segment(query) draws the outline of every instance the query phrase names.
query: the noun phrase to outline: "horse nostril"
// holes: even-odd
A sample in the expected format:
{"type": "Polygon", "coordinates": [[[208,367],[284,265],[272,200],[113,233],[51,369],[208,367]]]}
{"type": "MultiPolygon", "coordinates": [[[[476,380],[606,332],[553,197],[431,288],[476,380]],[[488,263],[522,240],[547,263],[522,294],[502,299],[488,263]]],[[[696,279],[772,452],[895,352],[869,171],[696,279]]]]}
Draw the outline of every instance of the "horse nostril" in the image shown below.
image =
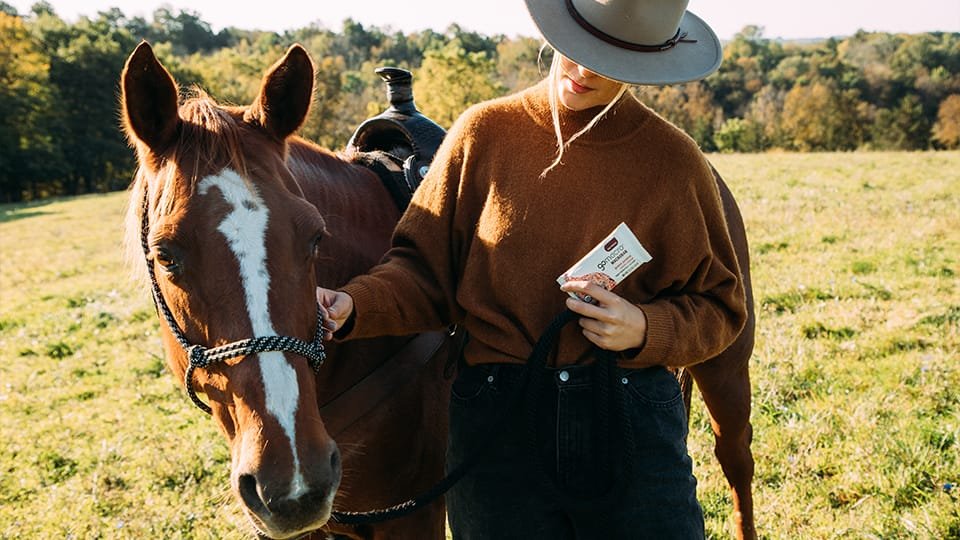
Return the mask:
{"type": "Polygon", "coordinates": [[[336,475],[338,475],[340,470],[341,464],[341,458],[340,453],[338,448],[334,448],[333,452],[331,453],[330,464],[331,471],[336,475]]]}
{"type": "Polygon", "coordinates": [[[238,482],[238,487],[239,493],[243,501],[247,505],[248,509],[258,515],[268,515],[270,512],[264,501],[261,498],[257,486],[256,478],[252,475],[248,474],[239,475],[238,482]]]}

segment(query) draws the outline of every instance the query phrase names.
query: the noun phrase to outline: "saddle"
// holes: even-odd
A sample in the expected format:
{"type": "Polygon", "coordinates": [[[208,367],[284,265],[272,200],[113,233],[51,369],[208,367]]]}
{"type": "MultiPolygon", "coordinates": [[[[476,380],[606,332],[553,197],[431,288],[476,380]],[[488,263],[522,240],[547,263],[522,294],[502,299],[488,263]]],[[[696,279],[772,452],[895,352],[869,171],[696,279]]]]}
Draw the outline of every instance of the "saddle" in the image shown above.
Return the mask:
{"type": "Polygon", "coordinates": [[[409,71],[395,67],[381,67],[374,70],[384,82],[390,107],[382,113],[362,122],[348,141],[345,153],[352,162],[362,164],[377,173],[400,210],[405,210],[415,191],[426,174],[435,153],[446,133],[444,129],[418,111],[414,102],[412,87],[412,75],[409,71]]]}

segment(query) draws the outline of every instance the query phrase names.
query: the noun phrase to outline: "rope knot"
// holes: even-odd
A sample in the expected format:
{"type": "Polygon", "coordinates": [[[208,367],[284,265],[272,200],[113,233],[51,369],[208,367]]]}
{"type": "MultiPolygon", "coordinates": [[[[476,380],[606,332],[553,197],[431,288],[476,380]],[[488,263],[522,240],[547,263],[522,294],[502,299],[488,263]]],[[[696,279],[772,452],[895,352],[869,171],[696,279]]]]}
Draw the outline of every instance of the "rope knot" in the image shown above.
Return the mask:
{"type": "Polygon", "coordinates": [[[319,373],[320,369],[325,361],[326,354],[325,353],[325,349],[322,343],[315,342],[310,344],[309,343],[309,348],[306,352],[305,356],[307,356],[310,365],[315,373],[319,373]]]}
{"type": "Polygon", "coordinates": [[[207,349],[201,345],[197,344],[190,346],[187,350],[190,365],[195,368],[204,368],[209,365],[210,361],[207,355],[207,349]]]}

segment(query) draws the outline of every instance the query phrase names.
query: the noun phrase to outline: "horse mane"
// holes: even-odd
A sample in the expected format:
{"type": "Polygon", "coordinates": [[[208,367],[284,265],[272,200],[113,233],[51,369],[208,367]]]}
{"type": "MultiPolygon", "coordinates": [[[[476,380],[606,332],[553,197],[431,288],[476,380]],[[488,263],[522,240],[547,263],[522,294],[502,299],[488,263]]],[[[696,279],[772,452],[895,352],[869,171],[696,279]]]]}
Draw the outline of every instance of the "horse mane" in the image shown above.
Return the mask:
{"type": "Polygon", "coordinates": [[[218,171],[228,167],[233,168],[249,184],[248,168],[244,155],[241,135],[244,128],[241,122],[243,108],[222,106],[200,88],[194,87],[191,95],[179,107],[180,122],[177,139],[171,145],[172,150],[166,156],[153,156],[143,143],[134,142],[139,158],[139,165],[130,188],[130,194],[124,222],[124,245],[125,257],[135,280],[146,280],[143,248],[141,242],[144,191],[150,189],[151,211],[149,219],[153,221],[174,211],[177,176],[186,182],[187,192],[192,196],[199,181],[201,172],[218,171]],[[144,164],[151,163],[151,158],[160,161],[156,168],[144,164]]]}
{"type": "Polygon", "coordinates": [[[367,170],[351,162],[348,156],[322,147],[311,141],[298,136],[289,138],[287,165],[293,175],[299,179],[322,179],[329,181],[340,179],[350,182],[353,177],[366,174],[367,170]]]}

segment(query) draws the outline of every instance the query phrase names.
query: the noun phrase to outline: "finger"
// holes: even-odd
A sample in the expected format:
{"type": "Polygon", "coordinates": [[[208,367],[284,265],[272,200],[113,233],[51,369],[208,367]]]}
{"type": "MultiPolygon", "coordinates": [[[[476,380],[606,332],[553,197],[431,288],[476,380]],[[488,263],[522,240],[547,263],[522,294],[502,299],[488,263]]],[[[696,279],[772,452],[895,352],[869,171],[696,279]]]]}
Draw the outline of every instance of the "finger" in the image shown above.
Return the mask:
{"type": "Polygon", "coordinates": [[[600,335],[589,330],[583,329],[582,333],[590,342],[599,347],[603,348],[604,338],[600,335]]]}
{"type": "Polygon", "coordinates": [[[321,307],[328,310],[335,302],[339,293],[336,291],[317,286],[316,293],[317,300],[321,307]]]}
{"type": "Polygon", "coordinates": [[[317,302],[325,312],[325,295],[326,289],[318,286],[315,290],[315,294],[317,302]]]}
{"type": "Polygon", "coordinates": [[[344,310],[342,298],[343,293],[328,290],[325,299],[325,306],[330,318],[336,320],[342,318],[342,314],[344,310]]]}
{"type": "Polygon", "coordinates": [[[593,318],[580,318],[579,324],[583,330],[598,336],[604,336],[608,334],[608,325],[593,318]]]}
{"type": "Polygon", "coordinates": [[[620,298],[619,295],[598,285],[592,283],[587,293],[602,304],[610,305],[620,298]]]}
{"type": "Polygon", "coordinates": [[[327,317],[324,321],[324,328],[329,331],[334,332],[338,329],[339,323],[334,318],[327,317]]]}
{"type": "Polygon", "coordinates": [[[352,298],[348,294],[341,292],[337,292],[335,299],[330,309],[336,314],[337,318],[346,318],[351,313],[353,306],[352,298]]]}
{"type": "Polygon", "coordinates": [[[571,298],[566,299],[566,306],[572,311],[582,316],[591,318],[611,324],[615,324],[619,318],[617,310],[619,309],[618,296],[614,295],[614,302],[601,302],[587,303],[579,299],[571,298]]]}
{"type": "Polygon", "coordinates": [[[561,290],[578,294],[580,298],[589,303],[609,303],[620,297],[619,296],[592,282],[588,281],[568,281],[561,286],[561,290]]]}
{"type": "Polygon", "coordinates": [[[584,280],[570,280],[561,285],[561,290],[568,292],[573,292],[581,294],[590,294],[601,288],[593,282],[584,280]]]}
{"type": "Polygon", "coordinates": [[[569,297],[564,301],[567,308],[581,316],[596,319],[605,318],[605,309],[601,306],[596,304],[588,303],[578,298],[569,297]]]}

